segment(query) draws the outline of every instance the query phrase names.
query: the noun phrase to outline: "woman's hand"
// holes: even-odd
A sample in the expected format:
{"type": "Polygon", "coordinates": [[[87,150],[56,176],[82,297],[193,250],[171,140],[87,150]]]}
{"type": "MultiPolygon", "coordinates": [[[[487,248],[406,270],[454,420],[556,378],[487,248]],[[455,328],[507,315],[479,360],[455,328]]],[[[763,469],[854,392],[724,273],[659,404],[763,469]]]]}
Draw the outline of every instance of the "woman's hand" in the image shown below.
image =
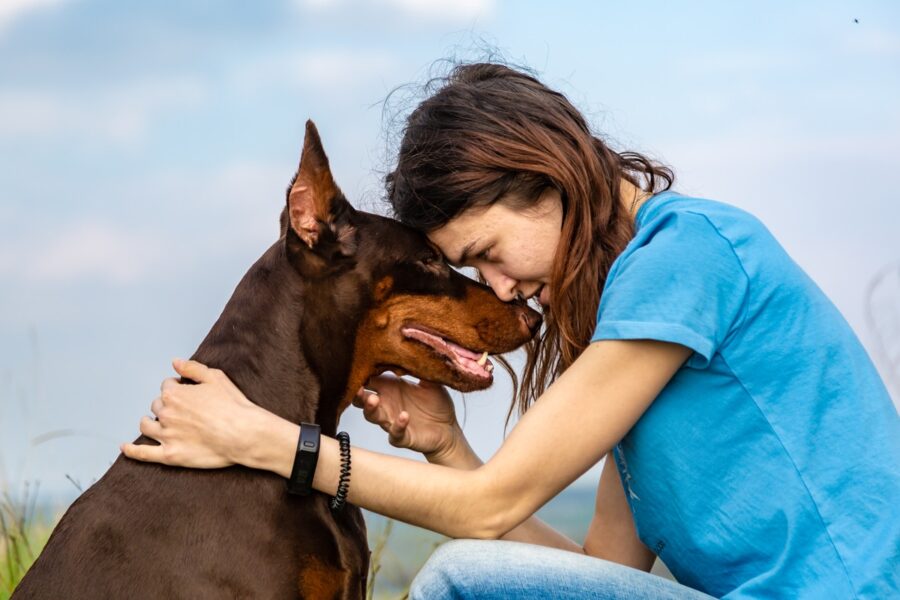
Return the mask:
{"type": "Polygon", "coordinates": [[[437,462],[454,452],[464,439],[462,432],[457,422],[453,403],[445,387],[425,381],[415,384],[401,378],[381,376],[370,379],[366,387],[377,393],[370,393],[362,388],[353,401],[354,406],[363,408],[365,419],[378,425],[389,434],[389,443],[396,447],[405,448],[424,453],[430,462],[437,462]]]}
{"type": "Polygon", "coordinates": [[[210,368],[196,361],[184,361],[176,359],[173,363],[174,370],[183,377],[193,380],[198,384],[181,384],[174,377],[163,380],[160,396],[152,401],[151,410],[158,420],[146,416],[141,419],[140,428],[141,433],[159,442],[159,446],[149,445],[121,444],[120,449],[129,458],[172,465],[197,468],[221,468],[240,462],[239,458],[245,452],[249,431],[259,429],[253,426],[266,412],[249,401],[221,370],[210,368]]]}

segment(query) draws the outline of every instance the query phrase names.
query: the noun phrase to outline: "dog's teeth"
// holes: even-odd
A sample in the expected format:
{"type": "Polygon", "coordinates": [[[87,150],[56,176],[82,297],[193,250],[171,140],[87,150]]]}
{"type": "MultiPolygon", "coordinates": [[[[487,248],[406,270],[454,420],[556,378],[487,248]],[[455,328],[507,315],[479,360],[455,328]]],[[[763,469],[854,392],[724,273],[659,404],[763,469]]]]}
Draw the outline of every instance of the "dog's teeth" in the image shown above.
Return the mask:
{"type": "Polygon", "coordinates": [[[484,352],[480,359],[477,361],[477,365],[484,366],[487,360],[488,356],[488,352],[484,352]]]}
{"type": "Polygon", "coordinates": [[[485,367],[486,369],[489,373],[493,371],[494,365],[491,363],[487,363],[485,367]]]}

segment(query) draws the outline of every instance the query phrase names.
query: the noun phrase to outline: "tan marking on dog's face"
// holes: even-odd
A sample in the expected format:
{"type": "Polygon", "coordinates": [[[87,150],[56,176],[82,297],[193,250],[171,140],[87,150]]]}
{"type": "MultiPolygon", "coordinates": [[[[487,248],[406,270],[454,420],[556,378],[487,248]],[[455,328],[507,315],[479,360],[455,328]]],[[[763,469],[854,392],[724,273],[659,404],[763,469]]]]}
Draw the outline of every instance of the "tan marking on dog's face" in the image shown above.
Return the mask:
{"type": "Polygon", "coordinates": [[[390,295],[393,285],[393,278],[389,275],[384,277],[376,283],[373,295],[375,301],[379,303],[381,302],[390,295]]]}
{"type": "Polygon", "coordinates": [[[512,304],[500,302],[489,289],[472,282],[463,298],[439,296],[400,294],[389,295],[371,309],[359,326],[347,388],[338,408],[338,416],[349,406],[358,389],[372,376],[383,372],[386,366],[397,374],[408,373],[419,378],[446,385],[460,391],[474,391],[489,386],[492,381],[476,381],[468,378],[452,368],[428,347],[405,337],[402,332],[403,327],[411,324],[421,326],[474,351],[501,354],[515,349],[532,337],[521,323],[520,314],[523,309],[512,304]]]}

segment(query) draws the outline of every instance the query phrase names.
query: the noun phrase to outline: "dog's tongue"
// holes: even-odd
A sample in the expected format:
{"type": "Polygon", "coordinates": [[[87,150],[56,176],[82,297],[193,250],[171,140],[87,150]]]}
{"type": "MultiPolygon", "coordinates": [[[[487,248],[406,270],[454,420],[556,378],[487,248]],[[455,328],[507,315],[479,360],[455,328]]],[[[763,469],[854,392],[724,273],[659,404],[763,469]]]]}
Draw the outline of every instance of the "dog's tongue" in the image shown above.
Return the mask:
{"type": "Polygon", "coordinates": [[[463,347],[456,344],[451,341],[441,338],[449,348],[450,348],[457,354],[468,359],[476,361],[481,358],[481,355],[475,352],[463,347]]]}
{"type": "Polygon", "coordinates": [[[482,365],[478,363],[482,356],[478,353],[454,343],[439,336],[424,331],[414,327],[405,327],[400,331],[407,337],[418,340],[439,350],[450,351],[446,353],[452,354],[456,362],[466,370],[474,375],[483,377],[489,375],[493,368],[493,364],[487,359],[482,365]]]}

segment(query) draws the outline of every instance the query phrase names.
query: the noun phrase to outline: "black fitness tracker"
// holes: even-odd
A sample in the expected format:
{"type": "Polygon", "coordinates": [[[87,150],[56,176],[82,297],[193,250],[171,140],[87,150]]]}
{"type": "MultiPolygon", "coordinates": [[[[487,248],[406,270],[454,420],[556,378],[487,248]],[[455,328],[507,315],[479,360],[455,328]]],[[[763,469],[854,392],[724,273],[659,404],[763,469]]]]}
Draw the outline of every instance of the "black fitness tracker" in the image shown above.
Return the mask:
{"type": "Polygon", "coordinates": [[[320,440],[320,425],[301,422],[300,427],[300,432],[294,461],[290,478],[287,483],[288,493],[300,495],[309,495],[313,490],[312,484],[319,454],[320,440]]]}

